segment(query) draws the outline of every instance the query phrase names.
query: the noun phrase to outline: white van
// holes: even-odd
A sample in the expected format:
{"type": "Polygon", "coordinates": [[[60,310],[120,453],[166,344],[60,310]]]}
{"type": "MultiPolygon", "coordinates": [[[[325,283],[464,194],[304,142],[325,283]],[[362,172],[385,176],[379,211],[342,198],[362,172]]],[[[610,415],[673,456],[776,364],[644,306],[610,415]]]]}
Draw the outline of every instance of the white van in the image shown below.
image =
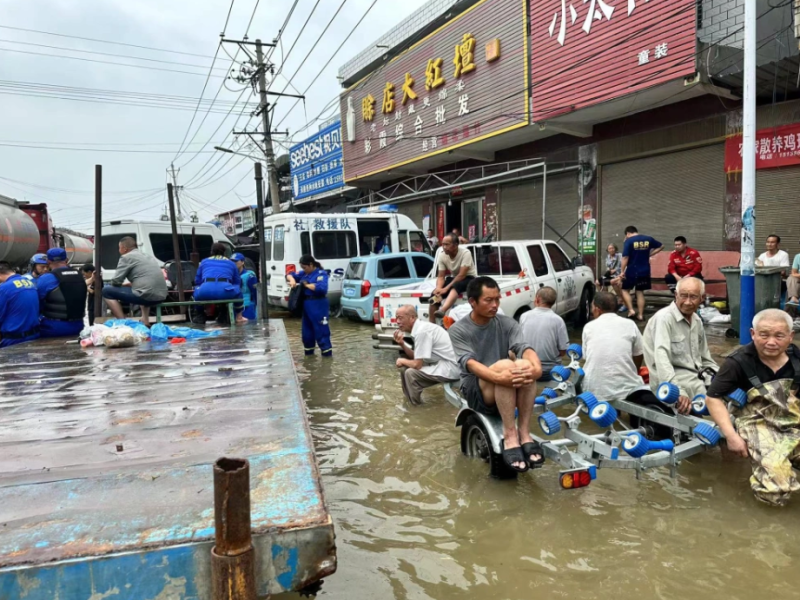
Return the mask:
{"type": "MultiPolygon", "coordinates": [[[[116,220],[102,223],[102,280],[107,281],[113,277],[120,256],[118,248],[119,239],[128,236],[135,238],[140,251],[157,259],[161,265],[174,259],[174,253],[171,224],[167,221],[116,220]]],[[[229,251],[232,251],[232,245],[230,241],[218,227],[210,224],[179,222],[177,226],[179,241],[181,261],[189,261],[192,250],[192,230],[195,229],[195,237],[199,255],[201,260],[209,256],[212,244],[218,242],[225,244],[229,251]]]]}
{"type": "Polygon", "coordinates": [[[268,281],[268,299],[270,304],[283,307],[288,307],[289,288],[284,275],[299,270],[299,258],[305,254],[311,254],[330,273],[328,298],[331,304],[338,304],[341,297],[344,273],[351,258],[384,252],[387,243],[391,252],[416,251],[432,253],[424,232],[407,216],[393,212],[377,212],[353,213],[283,213],[266,217],[265,223],[268,281]]]}

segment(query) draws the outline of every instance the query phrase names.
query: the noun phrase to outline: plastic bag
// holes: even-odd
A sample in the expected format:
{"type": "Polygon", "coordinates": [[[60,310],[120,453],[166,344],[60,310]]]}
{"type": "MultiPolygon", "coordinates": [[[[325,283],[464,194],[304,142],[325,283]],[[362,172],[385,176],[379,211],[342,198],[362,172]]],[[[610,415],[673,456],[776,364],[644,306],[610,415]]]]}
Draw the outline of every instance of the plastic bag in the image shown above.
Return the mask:
{"type": "Polygon", "coordinates": [[[108,329],[103,336],[103,342],[106,347],[111,348],[119,348],[132,347],[140,343],[140,339],[131,327],[125,326],[117,326],[108,329]]]}
{"type": "Polygon", "coordinates": [[[162,323],[156,323],[151,327],[150,332],[151,340],[155,342],[165,342],[168,338],[168,330],[167,326],[162,323]]]}
{"type": "Polygon", "coordinates": [[[701,307],[698,311],[698,314],[704,323],[709,324],[726,323],[730,323],[731,315],[722,315],[716,307],[712,306],[705,307],[701,307]]]}
{"type": "Polygon", "coordinates": [[[186,327],[175,327],[173,328],[168,328],[169,337],[180,337],[188,340],[215,337],[223,334],[222,330],[205,331],[203,330],[186,327]]]}
{"type": "Polygon", "coordinates": [[[104,338],[105,332],[111,329],[102,324],[95,324],[90,328],[91,334],[90,336],[92,341],[92,346],[100,346],[104,345],[104,338]]]}
{"type": "Polygon", "coordinates": [[[132,319],[111,319],[105,322],[105,326],[113,328],[122,327],[128,327],[133,330],[134,333],[140,341],[145,341],[149,339],[151,334],[149,329],[145,324],[138,320],[132,319]]]}

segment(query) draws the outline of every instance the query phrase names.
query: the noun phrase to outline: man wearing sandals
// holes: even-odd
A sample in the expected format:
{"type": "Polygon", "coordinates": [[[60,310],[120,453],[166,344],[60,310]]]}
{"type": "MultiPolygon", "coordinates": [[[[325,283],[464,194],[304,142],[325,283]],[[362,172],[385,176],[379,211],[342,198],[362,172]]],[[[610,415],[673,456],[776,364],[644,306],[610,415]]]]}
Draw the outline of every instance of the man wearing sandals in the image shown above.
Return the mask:
{"type": "Polygon", "coordinates": [[[536,393],[535,382],[542,374],[541,364],[534,350],[525,342],[521,327],[514,319],[497,314],[500,300],[498,283],[490,277],[482,276],[472,280],[467,287],[467,297],[473,312],[450,327],[449,332],[461,370],[461,390],[472,410],[489,415],[500,415],[503,423],[503,461],[517,472],[524,472],[531,468],[540,467],[545,460],[540,444],[534,442],[530,434],[530,421],[536,393]],[[515,420],[515,409],[518,413],[518,429],[515,420]]]}

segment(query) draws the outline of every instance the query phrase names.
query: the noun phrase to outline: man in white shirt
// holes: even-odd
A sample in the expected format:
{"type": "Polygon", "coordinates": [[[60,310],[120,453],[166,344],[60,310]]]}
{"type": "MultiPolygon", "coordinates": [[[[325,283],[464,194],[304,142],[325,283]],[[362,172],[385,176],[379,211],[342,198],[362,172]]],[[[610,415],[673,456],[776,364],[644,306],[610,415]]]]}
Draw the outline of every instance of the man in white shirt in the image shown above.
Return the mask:
{"type": "Polygon", "coordinates": [[[477,272],[472,254],[469,249],[460,247],[458,235],[448,234],[442,240],[442,252],[438,254],[437,263],[437,281],[433,296],[444,299],[439,307],[434,303],[431,308],[436,307],[436,311],[430,310],[430,320],[433,324],[437,317],[444,317],[446,312],[455,304],[459,295],[465,293],[469,282],[477,276],[477,272]]]}
{"type": "Polygon", "coordinates": [[[519,320],[525,342],[531,346],[538,356],[542,367],[542,376],[540,380],[549,380],[549,374],[553,367],[561,363],[561,358],[565,355],[569,340],[566,325],[562,317],[555,313],[552,308],[557,299],[557,291],[550,287],[543,287],[537,291],[534,302],[534,309],[523,314],[519,320]]]}
{"type": "Polygon", "coordinates": [[[766,245],[767,251],[761,254],[756,261],[757,266],[772,267],[786,267],[782,274],[785,277],[791,266],[790,259],[788,253],[780,249],[781,238],[777,235],[769,235],[766,241],[766,245]]]}
{"type": "Polygon", "coordinates": [[[422,393],[426,388],[446,382],[457,381],[460,376],[460,370],[449,335],[441,326],[418,320],[415,308],[410,305],[401,305],[396,312],[396,318],[399,329],[394,333],[394,338],[408,358],[397,358],[396,365],[401,371],[401,382],[404,394],[411,404],[418,405],[422,403],[422,393]],[[409,347],[404,340],[405,334],[411,334],[414,340],[414,348],[409,347]]]}

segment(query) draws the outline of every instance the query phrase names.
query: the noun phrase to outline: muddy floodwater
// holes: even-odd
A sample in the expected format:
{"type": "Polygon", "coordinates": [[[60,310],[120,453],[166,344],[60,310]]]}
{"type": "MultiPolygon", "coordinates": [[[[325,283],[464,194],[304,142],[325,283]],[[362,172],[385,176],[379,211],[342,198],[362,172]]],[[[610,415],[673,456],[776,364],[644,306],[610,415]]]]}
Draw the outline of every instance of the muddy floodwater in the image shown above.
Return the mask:
{"type": "MultiPolygon", "coordinates": [[[[648,473],[638,482],[633,472],[603,469],[589,487],[570,491],[560,489],[555,464],[520,476],[517,481],[499,481],[488,478],[488,465],[461,455],[454,411],[439,388],[426,393],[423,407],[405,406],[392,352],[372,350],[372,327],[337,319],[332,322],[334,360],[303,357],[299,320],[285,321],[307,405],[329,508],[335,522],[339,571],[326,580],[318,597],[336,599],[486,599],[509,600],[547,598],[591,599],[675,599],[776,600],[800,598],[800,495],[785,509],[766,508],[752,499],[747,482],[750,470],[746,461],[724,461],[718,449],[684,460],[674,480],[665,468],[648,473]]],[[[710,338],[716,355],[734,347],[719,336],[710,338]]]]}

